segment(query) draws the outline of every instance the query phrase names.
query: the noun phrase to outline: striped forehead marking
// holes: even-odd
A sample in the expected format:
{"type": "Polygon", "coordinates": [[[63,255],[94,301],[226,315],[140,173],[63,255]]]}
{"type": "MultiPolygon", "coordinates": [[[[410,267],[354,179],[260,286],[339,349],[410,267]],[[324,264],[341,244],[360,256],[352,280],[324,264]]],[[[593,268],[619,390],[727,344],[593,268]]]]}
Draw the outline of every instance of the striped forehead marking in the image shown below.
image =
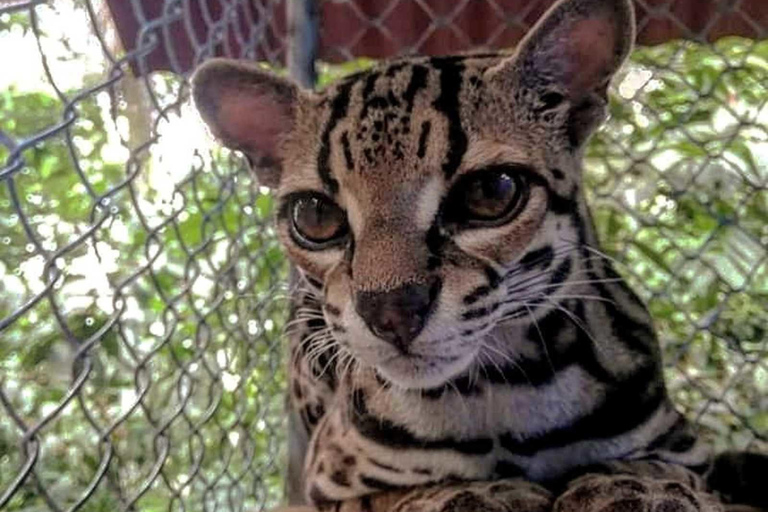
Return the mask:
{"type": "Polygon", "coordinates": [[[321,136],[317,160],[318,173],[327,191],[333,195],[338,194],[339,182],[332,174],[330,158],[333,131],[343,119],[354,115],[355,129],[345,129],[339,139],[341,154],[347,171],[356,171],[404,160],[409,157],[424,159],[433,127],[429,121],[421,121],[419,126],[412,127],[412,116],[417,95],[428,89],[430,72],[434,74],[432,108],[445,117],[448,137],[447,151],[441,165],[446,177],[450,178],[457,170],[467,149],[467,137],[461,121],[460,104],[461,81],[464,68],[464,56],[394,63],[385,68],[372,70],[347,78],[334,89],[329,99],[330,111],[321,136]],[[356,94],[360,94],[359,109],[354,107],[356,94]],[[398,75],[408,81],[397,87],[398,75]],[[405,71],[410,75],[402,76],[405,71]]]}

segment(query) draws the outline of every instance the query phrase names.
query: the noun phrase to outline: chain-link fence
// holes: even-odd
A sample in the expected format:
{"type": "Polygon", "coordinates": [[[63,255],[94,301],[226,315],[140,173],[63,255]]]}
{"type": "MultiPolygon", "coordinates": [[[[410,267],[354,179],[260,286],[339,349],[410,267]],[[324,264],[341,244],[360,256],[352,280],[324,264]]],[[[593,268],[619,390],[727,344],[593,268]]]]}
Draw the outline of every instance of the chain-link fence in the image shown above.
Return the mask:
{"type": "MultiPolygon", "coordinates": [[[[142,30],[132,47],[122,48],[106,6],[94,1],[56,2],[19,2],[3,8],[0,44],[6,69],[20,78],[2,93],[3,166],[0,199],[1,346],[0,351],[0,510],[241,510],[244,505],[266,507],[279,500],[283,413],[280,331],[287,307],[283,287],[287,267],[268,226],[272,199],[253,182],[242,159],[209,145],[188,103],[189,87],[182,76],[170,73],[141,74],[158,46],[167,49],[168,32],[186,19],[183,5],[168,2],[151,18],[137,2],[131,3],[142,30]]],[[[194,43],[194,63],[216,53],[252,59],[266,42],[262,35],[279,5],[239,2],[219,2],[219,21],[210,20],[209,39],[194,43]]]]}
{"type": "MultiPolygon", "coordinates": [[[[206,135],[189,104],[186,77],[192,67],[213,54],[260,60],[280,69],[287,54],[292,74],[308,84],[314,54],[335,65],[318,65],[318,84],[369,64],[362,56],[442,52],[511,45],[551,2],[523,0],[327,0],[321,3],[260,0],[0,0],[0,375],[0,509],[16,511],[67,510],[239,510],[272,506],[280,500],[284,426],[281,333],[287,310],[287,266],[269,224],[273,198],[254,181],[240,157],[218,147],[206,135]]],[[[641,42],[656,43],[681,36],[689,39],[639,48],[614,87],[610,121],[595,137],[588,152],[586,180],[606,250],[623,262],[621,270],[650,304],[664,342],[669,385],[676,401],[720,445],[765,449],[768,442],[768,83],[768,9],[757,0],[699,2],[638,0],[641,42]]]]}

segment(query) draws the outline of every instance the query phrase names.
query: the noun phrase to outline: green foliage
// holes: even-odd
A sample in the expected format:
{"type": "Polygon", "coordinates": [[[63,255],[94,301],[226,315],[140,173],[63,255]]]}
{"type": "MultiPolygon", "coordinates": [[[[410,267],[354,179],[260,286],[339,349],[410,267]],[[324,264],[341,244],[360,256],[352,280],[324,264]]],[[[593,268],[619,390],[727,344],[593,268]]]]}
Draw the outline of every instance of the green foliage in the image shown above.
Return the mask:
{"type": "Polygon", "coordinates": [[[648,302],[665,348],[668,381],[675,401],[703,425],[718,446],[746,446],[756,434],[764,443],[768,438],[765,416],[768,369],[765,359],[768,293],[768,194],[765,189],[768,178],[768,44],[730,37],[710,47],[682,41],[636,51],[610,107],[611,119],[592,141],[587,155],[586,184],[595,208],[596,225],[607,250],[625,265],[621,271],[648,302]]]}
{"type": "MultiPolygon", "coordinates": [[[[11,89],[0,92],[0,132],[18,142],[64,122],[71,127],[23,151],[24,167],[0,187],[0,319],[6,317],[50,288],[50,298],[43,297],[0,335],[0,387],[23,422],[29,427],[52,415],[53,419],[40,432],[36,470],[40,483],[62,509],[74,505],[93,484],[97,489],[79,510],[91,512],[119,510],[135,498],[138,510],[157,511],[178,508],[182,498],[189,509],[198,510],[203,502],[229,508],[229,499],[251,505],[274,504],[279,499],[283,438],[283,370],[280,344],[287,303],[282,299],[288,268],[269,223],[273,209],[273,197],[258,188],[243,160],[227,151],[188,147],[201,153],[188,164],[168,161],[178,152],[159,143],[141,151],[142,140],[131,140],[126,125],[137,119],[152,121],[167,134],[189,122],[183,111],[170,111],[162,122],[151,108],[132,116],[122,88],[83,97],[68,109],[51,92],[11,89]],[[66,400],[74,386],[80,386],[74,399],[66,400]]],[[[24,433],[0,405],[0,489],[6,490],[24,465],[26,448],[19,444],[24,433]]],[[[30,477],[4,510],[29,511],[45,509],[45,500],[30,477]]],[[[155,76],[158,98],[170,105],[182,87],[179,78],[155,76]]],[[[96,83],[98,76],[84,76],[77,89],[63,91],[67,98],[96,83]]],[[[0,145],[0,159],[4,166],[10,152],[0,145]]]]}
{"type": "Polygon", "coordinates": [[[364,71],[375,65],[376,61],[369,59],[362,58],[353,60],[340,64],[336,64],[332,65],[324,63],[318,63],[318,80],[317,87],[322,90],[329,85],[346,76],[359,72],[364,71]]]}

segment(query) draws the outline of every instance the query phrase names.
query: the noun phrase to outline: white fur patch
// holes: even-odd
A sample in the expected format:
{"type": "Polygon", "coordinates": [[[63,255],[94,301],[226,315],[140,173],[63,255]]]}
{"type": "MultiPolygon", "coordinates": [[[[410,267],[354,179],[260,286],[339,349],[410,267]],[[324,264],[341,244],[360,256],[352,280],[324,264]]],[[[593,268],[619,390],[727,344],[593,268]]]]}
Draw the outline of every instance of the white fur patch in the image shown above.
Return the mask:
{"type": "Polygon", "coordinates": [[[445,185],[442,175],[433,175],[422,189],[417,200],[417,206],[415,220],[416,225],[419,230],[425,231],[429,229],[438,210],[442,197],[445,185]]]}
{"type": "Polygon", "coordinates": [[[487,385],[480,395],[462,395],[450,391],[438,400],[422,399],[418,394],[393,391],[387,398],[384,394],[370,404],[371,409],[390,418],[396,423],[404,425],[411,431],[424,438],[453,437],[459,439],[478,437],[501,433],[516,433],[519,438],[524,439],[554,429],[570,425],[577,419],[592,410],[601,402],[604,392],[604,387],[579,366],[572,366],[559,372],[550,384],[537,387],[519,386],[487,385]]]}

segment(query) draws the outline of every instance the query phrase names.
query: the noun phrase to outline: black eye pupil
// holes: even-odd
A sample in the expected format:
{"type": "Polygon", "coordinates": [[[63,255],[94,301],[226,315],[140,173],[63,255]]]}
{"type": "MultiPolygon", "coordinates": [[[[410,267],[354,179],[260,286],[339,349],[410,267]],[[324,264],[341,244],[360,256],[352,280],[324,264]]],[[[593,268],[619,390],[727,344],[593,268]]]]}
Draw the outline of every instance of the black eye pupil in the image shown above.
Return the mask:
{"type": "Polygon", "coordinates": [[[304,207],[300,209],[301,213],[305,216],[304,223],[309,227],[317,227],[322,225],[323,217],[327,215],[327,209],[321,201],[316,198],[312,198],[302,205],[304,207]]]}
{"type": "Polygon", "coordinates": [[[472,178],[467,187],[463,203],[468,217],[479,219],[495,219],[504,215],[513,207],[519,193],[517,183],[514,177],[505,172],[485,172],[476,177],[472,178]]]}
{"type": "Polygon", "coordinates": [[[505,174],[501,174],[479,179],[475,184],[472,191],[472,199],[479,201],[488,200],[502,200],[507,198],[513,186],[513,182],[509,176],[505,174]]]}
{"type": "Polygon", "coordinates": [[[532,184],[536,178],[534,171],[525,165],[509,164],[500,164],[486,167],[481,170],[474,171],[461,176],[451,188],[442,211],[443,223],[460,228],[482,228],[500,226],[510,221],[518,215],[527,204],[532,184]]]}

